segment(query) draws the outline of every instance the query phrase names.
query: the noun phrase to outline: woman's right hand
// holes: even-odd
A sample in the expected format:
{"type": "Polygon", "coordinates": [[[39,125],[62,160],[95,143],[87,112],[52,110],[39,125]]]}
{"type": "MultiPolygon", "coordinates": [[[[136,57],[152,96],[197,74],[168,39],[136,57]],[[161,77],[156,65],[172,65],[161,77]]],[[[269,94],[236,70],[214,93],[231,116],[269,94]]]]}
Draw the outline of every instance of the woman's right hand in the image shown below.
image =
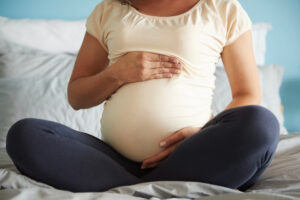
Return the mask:
{"type": "Polygon", "coordinates": [[[135,51],[124,54],[118,61],[118,64],[116,64],[117,68],[115,72],[117,73],[118,77],[124,84],[127,83],[137,82],[160,78],[169,78],[176,74],[180,73],[182,66],[179,59],[173,56],[170,56],[142,51],[135,51]]]}

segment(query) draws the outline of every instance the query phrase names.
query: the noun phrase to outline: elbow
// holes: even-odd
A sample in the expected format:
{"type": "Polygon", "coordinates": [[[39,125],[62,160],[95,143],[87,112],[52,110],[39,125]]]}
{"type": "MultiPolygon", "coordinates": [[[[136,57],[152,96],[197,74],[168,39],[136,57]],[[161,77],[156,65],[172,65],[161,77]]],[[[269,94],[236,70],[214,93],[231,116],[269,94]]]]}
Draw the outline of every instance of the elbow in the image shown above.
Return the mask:
{"type": "Polygon", "coordinates": [[[262,99],[261,98],[257,98],[254,100],[254,104],[261,105],[262,107],[262,99]]]}
{"type": "Polygon", "coordinates": [[[76,103],[75,99],[72,95],[72,94],[71,90],[72,91],[70,87],[70,83],[68,86],[67,93],[67,99],[70,106],[75,110],[76,110],[76,111],[80,109],[79,105],[76,103]]]}
{"type": "Polygon", "coordinates": [[[70,96],[69,94],[68,97],[68,102],[71,107],[75,110],[76,110],[76,111],[80,109],[80,108],[73,100],[70,96]]]}
{"type": "Polygon", "coordinates": [[[261,95],[260,95],[257,100],[259,105],[262,105],[262,99],[261,95]]]}
{"type": "Polygon", "coordinates": [[[75,110],[76,110],[76,111],[80,109],[80,107],[74,103],[71,99],[71,98],[68,97],[68,102],[71,107],[75,110]]]}
{"type": "Polygon", "coordinates": [[[256,104],[261,105],[262,105],[262,92],[258,92],[256,93],[254,94],[256,95],[252,95],[254,100],[255,103],[256,101],[256,104]]]}

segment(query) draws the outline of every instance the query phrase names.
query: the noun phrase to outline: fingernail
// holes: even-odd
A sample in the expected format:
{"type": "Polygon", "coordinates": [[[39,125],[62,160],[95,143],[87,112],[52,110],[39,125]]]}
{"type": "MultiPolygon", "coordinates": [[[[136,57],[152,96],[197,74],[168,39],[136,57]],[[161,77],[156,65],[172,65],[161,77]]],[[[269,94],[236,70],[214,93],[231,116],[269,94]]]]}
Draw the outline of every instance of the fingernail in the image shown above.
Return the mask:
{"type": "Polygon", "coordinates": [[[147,168],[145,166],[141,166],[141,169],[147,168]]]}
{"type": "Polygon", "coordinates": [[[166,143],[167,142],[164,141],[160,142],[160,146],[164,146],[166,143]]]}

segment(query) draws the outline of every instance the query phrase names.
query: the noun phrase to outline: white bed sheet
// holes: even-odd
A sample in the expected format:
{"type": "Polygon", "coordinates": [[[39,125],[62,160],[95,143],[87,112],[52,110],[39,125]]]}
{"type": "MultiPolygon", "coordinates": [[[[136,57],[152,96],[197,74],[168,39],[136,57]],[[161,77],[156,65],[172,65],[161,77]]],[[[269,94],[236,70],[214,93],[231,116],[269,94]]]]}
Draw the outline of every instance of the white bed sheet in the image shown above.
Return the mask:
{"type": "Polygon", "coordinates": [[[269,199],[300,199],[300,131],[286,135],[281,135],[274,159],[271,164],[259,179],[256,184],[245,192],[242,192],[224,187],[200,182],[172,181],[156,181],[143,183],[132,185],[117,187],[104,192],[89,192],[75,193],[68,191],[56,189],[46,184],[34,180],[21,174],[16,168],[7,154],[4,148],[0,149],[0,200],[13,199],[73,199],[134,199],[150,199],[154,200],[159,199],[198,199],[205,200],[220,199],[224,200],[251,199],[260,199],[264,200],[269,199]]]}

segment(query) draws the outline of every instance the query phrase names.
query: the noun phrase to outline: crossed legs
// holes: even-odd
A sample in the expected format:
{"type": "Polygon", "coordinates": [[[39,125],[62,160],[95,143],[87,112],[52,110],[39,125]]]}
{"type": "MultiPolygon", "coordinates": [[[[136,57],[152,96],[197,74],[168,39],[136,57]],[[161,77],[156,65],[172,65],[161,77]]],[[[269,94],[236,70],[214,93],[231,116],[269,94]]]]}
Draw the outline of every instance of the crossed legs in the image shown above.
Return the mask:
{"type": "Polygon", "coordinates": [[[199,132],[182,141],[170,155],[157,167],[146,169],[141,169],[141,162],[135,162],[126,158],[100,139],[93,136],[73,129],[57,122],[42,119],[30,118],[21,119],[12,125],[8,132],[6,144],[7,152],[18,169],[22,174],[60,189],[76,192],[99,191],[105,191],[114,187],[152,181],[167,180],[196,181],[214,184],[232,188],[237,188],[244,191],[253,185],[272,162],[279,139],[279,122],[272,112],[262,106],[254,105],[247,105],[224,110],[206,123],[199,132]]]}

